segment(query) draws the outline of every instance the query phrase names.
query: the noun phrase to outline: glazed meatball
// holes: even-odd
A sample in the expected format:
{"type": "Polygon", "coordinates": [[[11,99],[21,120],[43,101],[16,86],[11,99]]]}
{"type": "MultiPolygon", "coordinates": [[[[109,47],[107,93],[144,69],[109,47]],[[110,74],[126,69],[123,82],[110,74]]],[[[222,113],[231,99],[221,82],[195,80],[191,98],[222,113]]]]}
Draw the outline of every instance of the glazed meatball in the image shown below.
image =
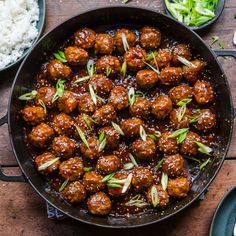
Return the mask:
{"type": "Polygon", "coordinates": [[[37,90],[36,103],[39,104],[40,104],[39,102],[41,99],[47,108],[52,108],[56,106],[56,102],[53,103],[53,98],[56,93],[56,89],[52,87],[42,87],[37,90]]]}
{"type": "Polygon", "coordinates": [[[142,47],[150,50],[155,49],[159,47],[161,43],[161,33],[159,29],[154,27],[146,26],[141,29],[141,31],[140,42],[142,47]]]}
{"type": "Polygon", "coordinates": [[[96,36],[95,44],[94,49],[95,47],[95,53],[106,54],[111,54],[113,50],[114,46],[114,44],[113,37],[111,35],[102,33],[96,36]]]}
{"type": "Polygon", "coordinates": [[[194,93],[194,97],[196,101],[198,104],[203,105],[207,104],[213,101],[214,99],[214,92],[212,87],[210,83],[209,82],[201,81],[197,81],[194,86],[193,93],[194,93]]]}
{"type": "Polygon", "coordinates": [[[171,111],[172,109],[172,103],[171,99],[167,96],[163,95],[160,95],[152,102],[151,111],[154,116],[158,119],[163,119],[167,117],[171,111]]]}
{"type": "Polygon", "coordinates": [[[158,75],[155,71],[148,69],[144,69],[139,71],[138,72],[136,75],[136,82],[139,88],[146,89],[147,89],[151,88],[155,86],[158,80],[158,75]]]}
{"type": "Polygon", "coordinates": [[[180,83],[182,76],[182,68],[180,67],[166,67],[161,70],[159,79],[160,79],[161,84],[166,85],[175,85],[180,83]]]}
{"type": "Polygon", "coordinates": [[[139,96],[135,98],[135,101],[133,105],[131,107],[130,105],[129,111],[132,116],[135,116],[141,118],[145,118],[149,116],[151,111],[151,102],[148,100],[142,97],[139,97],[139,96]]]}
{"type": "Polygon", "coordinates": [[[102,106],[102,103],[100,99],[97,99],[97,104],[94,104],[93,100],[92,99],[90,94],[88,93],[84,93],[78,100],[78,111],[81,113],[89,114],[93,114],[98,108],[102,106]]]}
{"type": "Polygon", "coordinates": [[[216,124],[216,115],[209,109],[202,109],[199,114],[198,117],[197,121],[194,124],[194,126],[197,130],[202,131],[207,131],[213,128],[216,124]]]}
{"type": "Polygon", "coordinates": [[[167,192],[168,191],[163,190],[162,186],[160,185],[154,185],[150,187],[148,188],[150,189],[148,189],[146,197],[147,197],[147,201],[151,204],[153,204],[152,199],[151,193],[152,187],[156,188],[157,193],[158,197],[158,203],[157,208],[161,209],[165,209],[167,206],[169,202],[169,196],[167,192]]]}
{"type": "Polygon", "coordinates": [[[111,103],[116,110],[121,110],[127,108],[129,106],[128,97],[128,90],[126,88],[119,86],[117,86],[112,89],[109,97],[108,102],[111,103]]]}
{"type": "Polygon", "coordinates": [[[112,204],[111,206],[111,201],[107,195],[103,192],[98,192],[91,196],[90,197],[87,202],[89,212],[92,214],[96,215],[100,215],[105,216],[103,215],[108,215],[111,210],[112,204]]]}
{"type": "Polygon", "coordinates": [[[31,142],[34,146],[39,148],[43,148],[47,147],[50,143],[54,136],[54,130],[48,125],[44,123],[41,123],[32,129],[31,133],[29,134],[29,138],[31,142]]]}
{"type": "Polygon", "coordinates": [[[20,111],[25,122],[29,125],[34,125],[32,126],[39,124],[45,120],[46,116],[46,114],[44,110],[41,106],[33,106],[29,107],[26,107],[20,111]]]}
{"type": "MultiPolygon", "coordinates": [[[[44,164],[53,160],[56,158],[53,154],[49,152],[46,152],[36,157],[34,161],[37,169],[44,164]]],[[[57,173],[58,169],[60,165],[60,160],[58,160],[51,165],[45,169],[38,172],[42,173],[41,174],[46,176],[57,173]]]]}
{"type": "Polygon", "coordinates": [[[104,55],[106,56],[103,56],[96,61],[96,69],[97,73],[106,73],[108,67],[111,70],[110,75],[113,75],[120,74],[121,66],[119,59],[117,57],[109,55],[104,55]]]}
{"type": "Polygon", "coordinates": [[[190,189],[190,181],[186,178],[178,178],[176,179],[171,179],[168,181],[168,185],[167,190],[170,196],[178,199],[186,197],[190,189]]]}
{"type": "Polygon", "coordinates": [[[167,154],[176,154],[179,150],[178,143],[177,145],[176,139],[172,138],[169,138],[169,136],[173,133],[169,131],[168,132],[162,133],[162,134],[158,141],[159,150],[164,153],[167,154]]]}
{"type": "Polygon", "coordinates": [[[59,173],[63,178],[68,180],[70,181],[74,181],[78,179],[82,176],[84,172],[83,167],[83,161],[80,159],[76,157],[75,158],[71,158],[62,162],[60,165],[59,170],[60,170],[59,173]]]}
{"type": "Polygon", "coordinates": [[[195,83],[197,80],[199,75],[203,69],[205,65],[205,63],[204,62],[197,59],[190,62],[195,66],[193,67],[183,66],[183,75],[186,80],[191,83],[195,83]]]}
{"type": "Polygon", "coordinates": [[[94,46],[96,37],[96,33],[91,29],[87,28],[82,28],[78,30],[74,35],[75,40],[75,44],[80,47],[86,49],[92,48],[94,46]]]}
{"type": "Polygon", "coordinates": [[[54,81],[57,81],[59,79],[66,79],[70,76],[72,72],[69,66],[65,65],[60,61],[56,59],[54,59],[50,61],[47,66],[47,69],[49,77],[54,81]]]}
{"type": "Polygon", "coordinates": [[[138,139],[132,143],[131,148],[132,152],[139,160],[143,160],[145,161],[150,160],[155,156],[157,149],[155,141],[150,138],[147,138],[146,141],[141,140],[143,139],[138,139]]]}
{"type": "Polygon", "coordinates": [[[115,44],[117,51],[121,52],[119,53],[123,53],[125,52],[122,39],[122,35],[125,35],[125,37],[129,46],[131,47],[135,46],[136,42],[136,36],[134,32],[130,30],[123,28],[122,29],[118,29],[115,34],[115,44]]]}
{"type": "Polygon", "coordinates": [[[152,185],[153,179],[151,172],[147,169],[146,168],[138,167],[139,168],[134,168],[133,171],[132,185],[135,189],[137,191],[143,191],[152,185]]]}
{"type": "Polygon", "coordinates": [[[86,172],[83,177],[83,184],[87,192],[92,193],[94,193],[100,191],[105,188],[105,183],[102,182],[103,177],[99,174],[95,172],[86,172]]]}
{"type": "MultiPolygon", "coordinates": [[[[91,133],[94,128],[94,124],[93,119],[85,114],[81,115],[79,115],[75,118],[75,122],[76,126],[78,126],[82,131],[83,133],[84,131],[85,135],[91,135],[91,133]]],[[[80,137],[78,133],[77,129],[75,129],[75,135],[77,138],[81,138],[80,137]]]]}
{"type": "Polygon", "coordinates": [[[72,156],[75,151],[76,147],[76,142],[72,139],[68,138],[67,136],[61,135],[59,137],[55,137],[52,143],[52,150],[55,155],[60,157],[67,158],[71,156],[72,156]]]}
{"type": "Polygon", "coordinates": [[[99,152],[99,141],[98,139],[94,137],[91,137],[87,139],[89,145],[89,149],[85,144],[85,143],[82,142],[80,145],[80,148],[81,152],[85,158],[87,158],[91,160],[97,159],[101,154],[101,152],[99,152]]]}
{"type": "Polygon", "coordinates": [[[176,45],[173,51],[173,57],[172,59],[173,63],[178,64],[180,63],[178,59],[178,56],[180,56],[190,61],[192,57],[192,56],[189,46],[185,44],[180,44],[176,45]]]}
{"type": "Polygon", "coordinates": [[[190,125],[190,118],[191,113],[187,107],[185,111],[184,108],[185,107],[180,107],[176,109],[174,109],[172,110],[169,117],[170,117],[170,123],[171,127],[175,130],[182,128],[188,128],[190,125]]]}
{"type": "Polygon", "coordinates": [[[141,48],[135,47],[131,47],[124,55],[124,60],[126,61],[128,68],[130,68],[132,70],[137,70],[141,69],[145,66],[145,62],[147,57],[147,54],[145,50],[141,48]]]}
{"type": "Polygon", "coordinates": [[[106,148],[111,149],[117,148],[119,144],[120,136],[120,134],[111,126],[106,126],[108,127],[104,127],[100,129],[98,133],[101,134],[103,132],[105,133],[106,143],[106,148]]]}
{"type": "Polygon", "coordinates": [[[120,162],[119,158],[115,155],[110,155],[106,156],[101,156],[98,160],[97,162],[96,169],[103,174],[107,174],[112,173],[116,171],[117,171],[120,166],[120,162]]]}
{"type": "Polygon", "coordinates": [[[105,76],[101,74],[96,74],[89,80],[89,84],[93,87],[94,90],[97,95],[101,96],[109,94],[113,87],[113,82],[105,76]]]}
{"type": "Polygon", "coordinates": [[[185,84],[183,84],[172,88],[172,89],[169,90],[169,96],[173,103],[176,104],[182,100],[188,98],[192,98],[193,94],[193,92],[192,88],[185,84]]]}
{"type": "Polygon", "coordinates": [[[170,177],[177,177],[183,173],[184,167],[184,161],[183,157],[179,154],[173,154],[175,155],[166,156],[164,157],[162,167],[163,172],[164,172],[170,177]]]}
{"type": "Polygon", "coordinates": [[[76,181],[71,183],[66,186],[62,193],[63,198],[69,202],[73,204],[77,204],[85,200],[86,196],[86,192],[83,185],[78,181],[76,181]]]}
{"type": "Polygon", "coordinates": [[[72,65],[79,65],[81,66],[86,64],[88,60],[89,56],[87,51],[86,51],[82,48],[81,48],[74,46],[70,46],[65,49],[65,56],[67,60],[68,63],[72,65]]]}
{"type": "Polygon", "coordinates": [[[159,51],[158,49],[157,55],[156,53],[155,59],[150,60],[150,63],[154,68],[158,65],[159,68],[168,67],[169,67],[172,59],[172,54],[170,50],[168,49],[160,49],[159,51]],[[156,64],[157,62],[157,65],[156,64]]]}
{"type": "Polygon", "coordinates": [[[141,119],[134,117],[127,119],[122,121],[121,124],[121,128],[124,133],[126,137],[138,137],[140,132],[140,126],[144,125],[143,124],[143,121],[141,119]]]}
{"type": "Polygon", "coordinates": [[[66,113],[70,113],[74,111],[76,109],[77,105],[77,98],[76,96],[73,92],[69,91],[65,91],[62,97],[59,97],[57,104],[59,111],[66,113]]]}
{"type": "Polygon", "coordinates": [[[102,106],[102,107],[95,111],[94,115],[93,116],[94,120],[100,125],[105,125],[109,124],[116,119],[116,112],[113,106],[109,104],[105,105],[102,106]]]}
{"type": "Polygon", "coordinates": [[[52,128],[53,127],[56,133],[56,134],[61,135],[63,134],[68,136],[72,134],[74,130],[74,121],[72,117],[63,113],[61,113],[57,115],[53,118],[52,124],[52,128]]]}
{"type": "Polygon", "coordinates": [[[182,154],[189,155],[194,155],[194,156],[198,154],[198,147],[196,143],[195,143],[196,141],[201,142],[201,137],[196,133],[190,131],[186,136],[185,140],[181,143],[181,146],[180,151],[182,154]]]}

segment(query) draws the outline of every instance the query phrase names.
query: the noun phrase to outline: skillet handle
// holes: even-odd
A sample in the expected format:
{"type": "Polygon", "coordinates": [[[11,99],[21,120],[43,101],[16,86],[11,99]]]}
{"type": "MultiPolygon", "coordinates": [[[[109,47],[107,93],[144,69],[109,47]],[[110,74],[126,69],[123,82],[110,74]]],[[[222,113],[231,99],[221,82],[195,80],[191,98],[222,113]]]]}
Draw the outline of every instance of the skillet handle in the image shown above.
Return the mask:
{"type": "MultiPolygon", "coordinates": [[[[18,167],[18,165],[1,165],[0,163],[0,180],[10,182],[26,182],[26,180],[24,176],[23,175],[23,174],[18,176],[16,175],[5,175],[3,170],[3,166],[5,168],[14,167],[18,167]]],[[[8,114],[6,114],[6,115],[0,118],[0,126],[2,126],[2,125],[7,123],[8,119],[8,114]]]]}

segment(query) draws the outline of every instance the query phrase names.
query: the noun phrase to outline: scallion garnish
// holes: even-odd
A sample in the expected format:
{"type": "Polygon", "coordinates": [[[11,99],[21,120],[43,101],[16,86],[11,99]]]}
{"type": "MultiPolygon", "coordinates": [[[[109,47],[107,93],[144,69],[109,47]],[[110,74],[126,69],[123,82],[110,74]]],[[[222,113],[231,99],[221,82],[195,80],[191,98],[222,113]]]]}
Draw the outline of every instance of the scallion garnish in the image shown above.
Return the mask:
{"type": "Polygon", "coordinates": [[[123,33],[121,35],[123,46],[125,51],[128,51],[129,49],[129,45],[127,41],[126,35],[123,33]]]}
{"type": "Polygon", "coordinates": [[[155,185],[154,184],[151,188],[151,197],[152,203],[154,207],[157,207],[159,201],[158,194],[157,190],[155,185]]]}
{"type": "Polygon", "coordinates": [[[170,135],[169,134],[168,138],[176,138],[177,140],[177,144],[179,144],[183,142],[184,141],[189,130],[189,128],[181,128],[183,129],[179,129],[175,131],[170,135]]]}
{"type": "Polygon", "coordinates": [[[116,173],[112,173],[107,175],[102,179],[102,182],[107,182],[112,179],[115,174],[116,173]]]}
{"type": "Polygon", "coordinates": [[[177,56],[178,59],[181,63],[190,68],[195,68],[196,66],[191,62],[185,58],[180,56],[177,56]]]}
{"type": "Polygon", "coordinates": [[[215,44],[219,39],[219,37],[217,36],[213,36],[212,39],[211,45],[215,44]]]}
{"type": "Polygon", "coordinates": [[[62,192],[68,183],[69,181],[69,179],[66,179],[62,184],[59,189],[59,192],[62,192]]]}
{"type": "Polygon", "coordinates": [[[100,142],[98,150],[100,153],[103,149],[104,151],[104,149],[106,145],[106,143],[105,132],[103,131],[99,136],[99,142],[100,142]]]}
{"type": "Polygon", "coordinates": [[[161,136],[161,132],[159,131],[155,131],[155,133],[153,134],[148,134],[147,136],[153,140],[155,141],[161,136]]]}
{"type": "Polygon", "coordinates": [[[138,165],[133,155],[129,153],[129,157],[131,161],[135,167],[138,167],[138,165]]]}
{"type": "Polygon", "coordinates": [[[184,99],[183,99],[176,104],[176,105],[181,107],[185,106],[193,100],[190,98],[186,98],[184,99]]]}
{"type": "Polygon", "coordinates": [[[58,98],[63,96],[65,88],[64,83],[67,81],[59,79],[56,84],[56,92],[53,97],[52,99],[52,103],[54,103],[58,98]]]}
{"type": "Polygon", "coordinates": [[[93,129],[91,125],[91,122],[96,123],[96,121],[86,114],[82,114],[82,117],[85,122],[87,126],[87,128],[88,126],[90,130],[94,130],[93,129]]]}
{"type": "Polygon", "coordinates": [[[149,53],[146,59],[146,61],[148,61],[153,59],[157,56],[157,52],[153,52],[149,53]]]}
{"type": "Polygon", "coordinates": [[[23,100],[26,101],[34,99],[37,95],[37,91],[35,90],[30,91],[32,92],[26,93],[18,97],[19,100],[23,100]]]}
{"type": "Polygon", "coordinates": [[[139,194],[135,196],[130,199],[129,201],[124,204],[127,206],[131,206],[132,208],[132,206],[136,207],[141,208],[148,206],[149,204],[143,200],[141,195],[139,194]]]}
{"type": "Polygon", "coordinates": [[[185,156],[185,159],[188,159],[196,162],[201,163],[201,161],[194,157],[191,157],[185,156]]]}
{"type": "Polygon", "coordinates": [[[133,106],[133,105],[135,101],[135,91],[133,87],[131,87],[128,92],[128,97],[129,105],[132,106],[133,106]]]}
{"type": "Polygon", "coordinates": [[[129,0],[123,0],[122,3],[125,4],[129,2],[129,0]]]}
{"type": "Polygon", "coordinates": [[[225,49],[225,45],[223,41],[221,41],[220,40],[219,45],[221,49],[225,49]]]}
{"type": "Polygon", "coordinates": [[[158,74],[160,74],[160,72],[158,68],[155,68],[150,64],[146,62],[143,62],[148,66],[152,69],[152,70],[158,74]]]}
{"type": "Polygon", "coordinates": [[[161,183],[162,187],[164,191],[167,189],[168,183],[168,175],[166,173],[162,172],[161,183]]]}
{"type": "Polygon", "coordinates": [[[116,188],[122,188],[123,186],[119,184],[115,183],[107,183],[108,188],[109,187],[116,188]]]}
{"type": "Polygon", "coordinates": [[[130,162],[129,163],[125,163],[123,166],[123,167],[125,170],[129,170],[133,168],[134,166],[134,164],[130,162]]]}
{"type": "Polygon", "coordinates": [[[99,142],[102,142],[104,140],[105,136],[105,132],[103,131],[99,136],[99,142]]]}
{"type": "Polygon", "coordinates": [[[85,167],[82,169],[86,172],[90,172],[92,169],[92,167],[85,167]]]}
{"type": "Polygon", "coordinates": [[[140,131],[139,131],[141,139],[146,142],[147,138],[147,135],[145,130],[143,126],[141,124],[140,129],[140,131]]]}
{"type": "Polygon", "coordinates": [[[90,79],[90,76],[85,76],[80,78],[79,78],[74,81],[73,83],[79,83],[90,79]]]}
{"type": "Polygon", "coordinates": [[[126,76],[127,70],[127,64],[125,60],[122,64],[120,72],[122,77],[124,78],[126,76]]]}
{"type": "Polygon", "coordinates": [[[159,160],[157,164],[154,169],[156,171],[157,171],[161,168],[164,160],[162,158],[160,161],[159,160]]]}
{"type": "Polygon", "coordinates": [[[199,147],[198,150],[202,153],[207,155],[211,155],[210,154],[213,150],[213,149],[198,141],[195,141],[195,142],[198,146],[199,147]]]}
{"type": "Polygon", "coordinates": [[[47,114],[47,109],[45,103],[44,104],[43,100],[39,99],[38,101],[40,105],[43,109],[45,114],[47,114]]]}
{"type": "Polygon", "coordinates": [[[91,97],[92,100],[95,105],[97,104],[97,97],[91,84],[89,84],[89,89],[91,97]]]}
{"type": "Polygon", "coordinates": [[[155,53],[152,53],[154,61],[156,68],[157,71],[159,71],[158,75],[160,72],[156,58],[154,54],[155,53]]]}
{"type": "Polygon", "coordinates": [[[116,131],[118,133],[121,135],[124,135],[124,133],[120,127],[119,125],[114,122],[111,122],[111,123],[113,127],[116,131]]]}
{"type": "Polygon", "coordinates": [[[106,67],[106,76],[108,77],[110,74],[112,70],[110,67],[106,67]]]}
{"type": "Polygon", "coordinates": [[[207,166],[207,164],[211,162],[211,158],[208,158],[207,160],[200,165],[199,169],[202,170],[207,166]]]}
{"type": "Polygon", "coordinates": [[[63,51],[58,50],[58,52],[57,53],[53,53],[54,57],[60,61],[66,63],[64,62],[68,62],[67,61],[66,57],[63,51]]]}
{"type": "Polygon", "coordinates": [[[122,193],[125,193],[128,189],[131,183],[133,175],[131,174],[133,173],[130,173],[127,178],[124,184],[122,189],[122,193]]]}
{"type": "Polygon", "coordinates": [[[43,164],[38,167],[38,171],[42,171],[46,169],[57,162],[60,158],[58,157],[56,158],[55,158],[43,164]]]}
{"type": "Polygon", "coordinates": [[[94,73],[94,61],[90,59],[91,60],[88,60],[87,64],[87,68],[88,74],[90,78],[93,77],[94,73]]]}
{"type": "Polygon", "coordinates": [[[145,98],[145,93],[141,92],[143,91],[137,90],[139,91],[136,91],[135,95],[137,98],[137,96],[145,98]]]}
{"type": "Polygon", "coordinates": [[[186,105],[185,105],[181,107],[179,107],[181,108],[176,111],[177,113],[177,119],[179,123],[183,118],[185,114],[186,110],[186,105]]]}
{"type": "Polygon", "coordinates": [[[89,148],[89,144],[84,133],[80,128],[79,126],[75,124],[75,127],[81,139],[87,148],[89,148]]]}
{"type": "Polygon", "coordinates": [[[190,123],[194,123],[198,121],[201,116],[200,114],[199,116],[197,116],[191,119],[190,122],[190,123]]]}

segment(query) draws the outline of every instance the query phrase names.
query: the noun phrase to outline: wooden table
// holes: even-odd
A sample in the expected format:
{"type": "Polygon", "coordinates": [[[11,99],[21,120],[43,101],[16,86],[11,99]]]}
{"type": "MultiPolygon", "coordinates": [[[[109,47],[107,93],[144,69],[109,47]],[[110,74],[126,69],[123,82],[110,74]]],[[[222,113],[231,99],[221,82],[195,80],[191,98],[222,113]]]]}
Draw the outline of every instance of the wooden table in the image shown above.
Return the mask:
{"type": "MultiPolygon", "coordinates": [[[[204,201],[187,209],[182,213],[162,223],[142,228],[125,230],[111,230],[89,226],[69,219],[58,221],[54,221],[47,218],[45,202],[41,199],[29,185],[25,183],[11,183],[1,182],[0,193],[0,235],[4,236],[17,235],[35,235],[40,236],[63,235],[110,235],[114,234],[131,235],[166,235],[170,236],[195,235],[199,236],[208,235],[211,220],[216,207],[222,197],[236,182],[236,144],[236,132],[235,130],[229,152],[226,160],[220,172],[210,187],[204,201]]],[[[46,32],[66,19],[85,10],[101,6],[116,5],[121,4],[121,0],[46,0],[46,22],[44,32],[46,32]]],[[[236,28],[236,19],[233,18],[236,11],[236,0],[226,0],[226,5],[223,13],[219,20],[207,33],[201,36],[210,44],[212,36],[217,35],[225,44],[226,48],[233,48],[232,41],[233,33],[236,28]]],[[[16,69],[15,68],[0,75],[0,117],[6,113],[9,93],[11,85],[16,69]]],[[[0,157],[1,163],[14,163],[13,155],[8,137],[7,126],[2,126],[0,134],[0,157]]],[[[220,59],[224,69],[228,77],[234,101],[236,105],[236,86],[233,80],[236,72],[234,59],[220,59]]],[[[163,12],[162,0],[134,0],[127,4],[135,6],[137,5],[147,7],[163,12]]],[[[213,46],[217,48],[218,44],[213,46]]]]}

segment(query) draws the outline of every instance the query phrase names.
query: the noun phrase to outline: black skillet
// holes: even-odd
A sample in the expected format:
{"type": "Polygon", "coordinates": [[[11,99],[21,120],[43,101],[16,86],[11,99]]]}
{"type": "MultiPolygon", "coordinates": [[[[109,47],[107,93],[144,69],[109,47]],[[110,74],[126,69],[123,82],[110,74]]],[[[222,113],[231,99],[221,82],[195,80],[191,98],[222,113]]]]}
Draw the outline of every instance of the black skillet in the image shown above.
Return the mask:
{"type": "Polygon", "coordinates": [[[234,112],[231,95],[227,79],[222,69],[217,60],[217,56],[232,56],[236,58],[236,51],[226,50],[213,52],[203,41],[199,36],[185,26],[167,16],[148,9],[131,7],[107,7],[86,12],[72,18],[58,26],[43,37],[36,45],[25,59],[20,67],[13,83],[8,109],[8,114],[0,119],[0,125],[8,122],[9,134],[12,147],[17,161],[23,173],[22,176],[6,176],[0,170],[0,179],[6,181],[25,181],[31,184],[37,193],[52,205],[67,215],[75,219],[89,224],[106,227],[121,228],[142,226],[161,221],[183,210],[196,200],[206,189],[215,177],[222,165],[228,150],[233,129],[233,122],[234,112]],[[186,198],[169,206],[165,211],[153,213],[144,213],[140,216],[135,215],[128,218],[102,217],[93,216],[84,211],[60,201],[59,198],[51,194],[46,191],[47,185],[35,169],[33,164],[31,155],[23,140],[22,123],[17,119],[18,113],[23,104],[18,100],[18,96],[28,91],[33,89],[34,77],[38,71],[43,61],[43,55],[46,50],[49,54],[55,51],[62,42],[70,36],[79,28],[84,26],[93,28],[98,31],[119,25],[128,25],[132,26],[151,25],[159,27],[164,33],[172,36],[180,42],[188,43],[193,47],[194,51],[202,57],[208,64],[208,68],[212,73],[212,83],[217,94],[216,104],[218,109],[217,113],[219,126],[217,130],[217,135],[221,137],[216,148],[216,157],[212,163],[201,173],[194,182],[190,194],[186,198]]]}

